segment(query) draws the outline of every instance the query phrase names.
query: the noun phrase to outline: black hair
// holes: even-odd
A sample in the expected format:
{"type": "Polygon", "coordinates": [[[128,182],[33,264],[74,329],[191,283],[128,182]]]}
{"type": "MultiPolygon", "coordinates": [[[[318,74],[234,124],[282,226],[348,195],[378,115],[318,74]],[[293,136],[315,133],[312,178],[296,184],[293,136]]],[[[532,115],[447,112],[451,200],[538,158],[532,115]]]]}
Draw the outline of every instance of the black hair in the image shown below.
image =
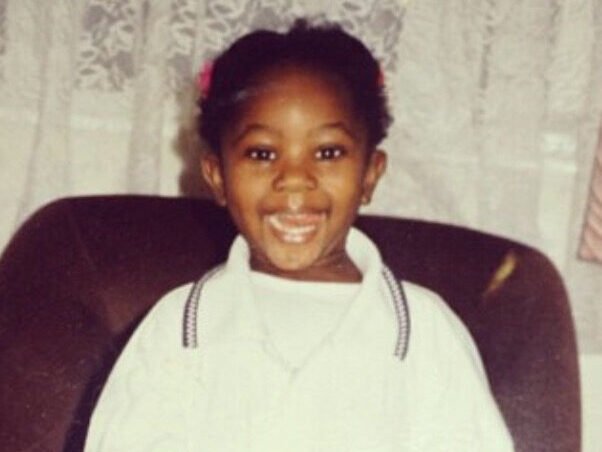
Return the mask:
{"type": "Polygon", "coordinates": [[[367,47],[359,40],[345,32],[337,25],[310,26],[305,20],[297,20],[286,33],[263,30],[254,31],[240,38],[215,60],[212,70],[210,86],[207,93],[203,93],[199,102],[201,112],[198,125],[200,136],[214,152],[219,153],[224,129],[237,113],[241,95],[257,77],[274,68],[289,64],[323,72],[333,75],[342,81],[351,99],[353,106],[366,125],[368,146],[373,149],[385,137],[391,120],[384,91],[383,76],[378,62],[367,47]]]}

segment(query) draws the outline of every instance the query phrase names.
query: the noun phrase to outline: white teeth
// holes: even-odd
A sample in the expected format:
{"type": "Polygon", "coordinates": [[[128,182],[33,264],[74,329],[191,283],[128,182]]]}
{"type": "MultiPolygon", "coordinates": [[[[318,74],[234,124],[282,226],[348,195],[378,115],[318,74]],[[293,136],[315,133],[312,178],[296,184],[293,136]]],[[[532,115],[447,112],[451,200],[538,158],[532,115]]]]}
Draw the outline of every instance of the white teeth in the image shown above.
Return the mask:
{"type": "Polygon", "coordinates": [[[281,220],[278,215],[269,215],[268,220],[271,227],[272,227],[281,234],[284,241],[292,243],[300,243],[304,241],[306,237],[317,229],[318,224],[308,224],[296,226],[292,226],[281,220]]]}

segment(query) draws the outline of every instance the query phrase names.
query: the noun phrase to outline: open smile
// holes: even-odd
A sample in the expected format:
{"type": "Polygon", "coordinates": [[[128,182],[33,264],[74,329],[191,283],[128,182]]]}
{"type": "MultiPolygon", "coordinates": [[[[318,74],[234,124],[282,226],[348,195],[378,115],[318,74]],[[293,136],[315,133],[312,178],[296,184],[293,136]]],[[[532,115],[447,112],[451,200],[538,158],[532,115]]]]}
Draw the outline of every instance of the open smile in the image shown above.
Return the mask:
{"type": "Polygon", "coordinates": [[[282,212],[268,215],[266,218],[267,223],[276,237],[284,243],[293,244],[302,244],[308,242],[318,231],[320,226],[326,218],[325,213],[298,213],[282,212]]]}

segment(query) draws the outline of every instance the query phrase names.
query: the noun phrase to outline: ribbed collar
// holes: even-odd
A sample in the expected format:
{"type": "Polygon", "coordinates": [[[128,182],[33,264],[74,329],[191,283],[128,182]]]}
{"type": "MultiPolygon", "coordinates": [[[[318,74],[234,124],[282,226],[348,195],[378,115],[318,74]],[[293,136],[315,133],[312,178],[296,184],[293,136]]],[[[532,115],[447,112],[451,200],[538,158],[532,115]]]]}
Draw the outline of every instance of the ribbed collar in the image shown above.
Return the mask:
{"type": "MultiPolygon", "coordinates": [[[[242,341],[247,343],[257,341],[263,345],[271,340],[254,301],[251,283],[250,254],[248,244],[242,236],[238,236],[232,244],[227,261],[221,270],[207,282],[200,301],[198,317],[199,346],[242,341]]],[[[389,290],[382,276],[383,263],[379,251],[371,240],[359,230],[352,228],[347,236],[346,249],[350,257],[363,275],[359,290],[339,322],[324,341],[337,347],[374,347],[386,353],[393,353],[395,348],[397,328],[394,306],[391,299],[389,290]]]]}

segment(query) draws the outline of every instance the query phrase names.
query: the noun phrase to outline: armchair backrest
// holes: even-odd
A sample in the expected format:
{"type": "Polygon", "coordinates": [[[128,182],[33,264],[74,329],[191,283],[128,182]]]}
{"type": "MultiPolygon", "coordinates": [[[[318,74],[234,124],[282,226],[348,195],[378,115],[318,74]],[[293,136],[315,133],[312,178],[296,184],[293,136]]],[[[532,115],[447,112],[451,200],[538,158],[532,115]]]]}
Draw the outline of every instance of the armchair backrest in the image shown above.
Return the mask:
{"type": "MultiPolygon", "coordinates": [[[[0,444],[9,451],[79,451],[82,447],[88,421],[98,393],[123,345],[145,312],[167,291],[196,278],[212,265],[224,260],[235,231],[225,212],[208,201],[151,197],[117,196],[67,199],[50,204],[32,216],[15,235],[0,259],[0,444]]],[[[479,348],[495,395],[519,451],[578,451],[580,447],[580,417],[579,378],[574,331],[567,297],[560,277],[547,258],[535,250],[515,242],[463,228],[419,221],[368,216],[359,218],[357,223],[379,246],[385,260],[399,276],[437,291],[468,326],[479,348]]]]}

